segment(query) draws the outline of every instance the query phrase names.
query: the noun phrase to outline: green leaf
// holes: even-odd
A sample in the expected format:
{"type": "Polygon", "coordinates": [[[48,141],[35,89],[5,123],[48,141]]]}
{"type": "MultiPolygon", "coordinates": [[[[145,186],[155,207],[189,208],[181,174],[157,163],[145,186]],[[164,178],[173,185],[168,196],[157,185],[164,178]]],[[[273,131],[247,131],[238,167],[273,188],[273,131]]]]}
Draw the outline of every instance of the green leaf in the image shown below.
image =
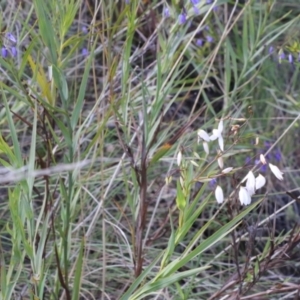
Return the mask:
{"type": "Polygon", "coordinates": [[[82,109],[86,92],[86,90],[88,79],[89,73],[91,68],[91,64],[94,58],[93,54],[95,49],[96,44],[96,40],[95,42],[92,49],[91,50],[90,55],[86,63],[84,72],[82,77],[78,95],[72,114],[71,119],[71,126],[73,130],[74,130],[78,123],[79,118],[82,111],[82,109]]]}
{"type": "Polygon", "coordinates": [[[232,220],[223,226],[217,231],[209,237],[200,243],[195,249],[188,253],[185,253],[180,257],[176,259],[168,265],[165,269],[160,272],[159,277],[167,277],[185,265],[195,257],[199,255],[210,248],[226,236],[239,225],[241,220],[252,210],[261,202],[257,201],[243,211],[237,216],[232,220]]]}
{"type": "Polygon", "coordinates": [[[169,239],[167,248],[165,250],[164,255],[161,262],[161,269],[163,269],[168,262],[169,264],[169,260],[174,251],[175,247],[175,233],[172,220],[171,221],[171,235],[169,239]]]}
{"type": "Polygon", "coordinates": [[[120,299],[120,300],[124,300],[133,299],[135,298],[130,298],[130,296],[140,285],[150,273],[150,272],[162,256],[162,252],[160,255],[158,255],[140,275],[132,284],[126,292],[120,299]]]}
{"type": "Polygon", "coordinates": [[[49,12],[48,8],[46,7],[47,3],[46,1],[34,0],[34,4],[37,16],[38,23],[39,27],[39,31],[42,38],[46,46],[49,48],[51,57],[51,61],[53,65],[57,65],[57,42],[55,39],[56,35],[53,29],[53,25],[50,21],[49,17],[55,15],[55,13],[49,12]]]}
{"type": "Polygon", "coordinates": [[[202,272],[210,267],[206,266],[205,266],[203,267],[195,268],[191,270],[180,272],[177,273],[167,277],[154,280],[146,284],[129,298],[127,299],[132,300],[146,299],[144,298],[157,291],[170,286],[171,285],[177,282],[182,279],[190,277],[202,272]]]}
{"type": "Polygon", "coordinates": [[[7,116],[10,131],[11,139],[12,137],[13,147],[14,159],[10,162],[13,167],[19,168],[23,166],[23,161],[21,152],[20,147],[19,140],[18,142],[18,137],[14,122],[12,118],[8,103],[7,102],[7,101],[5,93],[2,93],[3,98],[2,98],[4,101],[6,113],[6,118],[7,116]]]}
{"type": "Polygon", "coordinates": [[[53,78],[56,85],[60,93],[60,95],[66,107],[69,99],[69,94],[67,82],[65,77],[61,69],[54,65],[52,66],[53,70],[53,78]]]}
{"type": "Polygon", "coordinates": [[[180,180],[177,180],[177,189],[176,202],[177,206],[179,209],[179,210],[183,211],[186,205],[186,198],[183,192],[180,182],[180,180]]]}
{"type": "Polygon", "coordinates": [[[80,249],[77,260],[76,264],[76,268],[74,282],[73,287],[72,300],[75,300],[80,299],[80,291],[82,280],[82,269],[84,253],[85,242],[84,237],[81,242],[80,249]]]}

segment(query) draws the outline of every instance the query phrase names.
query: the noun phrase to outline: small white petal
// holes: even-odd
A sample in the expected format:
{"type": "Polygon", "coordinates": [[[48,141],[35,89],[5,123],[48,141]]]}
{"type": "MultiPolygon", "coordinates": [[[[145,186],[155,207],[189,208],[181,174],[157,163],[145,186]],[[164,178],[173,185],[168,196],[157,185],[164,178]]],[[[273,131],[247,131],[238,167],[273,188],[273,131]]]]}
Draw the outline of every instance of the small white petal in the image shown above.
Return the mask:
{"type": "Polygon", "coordinates": [[[219,136],[211,135],[210,138],[211,141],[213,141],[217,139],[218,137],[219,136]]]}
{"type": "Polygon", "coordinates": [[[233,168],[231,167],[227,167],[229,168],[226,168],[223,170],[222,171],[223,174],[226,174],[232,171],[233,168]]]}
{"type": "MultiPolygon", "coordinates": [[[[247,190],[248,193],[251,198],[255,193],[252,192],[254,191],[249,191],[247,190]]],[[[246,189],[247,189],[247,188],[246,187],[246,189]]]]}
{"type": "Polygon", "coordinates": [[[282,176],[284,173],[280,171],[278,167],[269,163],[269,166],[272,172],[275,176],[277,179],[282,180],[283,180],[283,176],[282,176]]]}
{"type": "Polygon", "coordinates": [[[220,134],[218,130],[217,129],[213,129],[213,134],[210,136],[210,140],[213,141],[217,139],[218,137],[219,139],[220,134]]]}
{"type": "Polygon", "coordinates": [[[223,120],[221,119],[218,125],[218,131],[220,135],[223,131],[223,120]]]}
{"type": "Polygon", "coordinates": [[[265,165],[267,163],[264,155],[262,154],[260,154],[260,160],[263,165],[265,165]]]}
{"type": "Polygon", "coordinates": [[[246,188],[242,186],[240,188],[239,195],[239,199],[241,204],[244,205],[249,205],[251,202],[251,198],[246,188]]]}
{"type": "Polygon", "coordinates": [[[208,143],[204,141],[203,144],[204,151],[208,154],[209,154],[209,148],[208,143]]]}
{"type": "Polygon", "coordinates": [[[222,169],[223,169],[224,166],[223,157],[222,156],[218,157],[218,158],[217,162],[218,160],[218,164],[221,170],[222,169]]]}
{"type": "Polygon", "coordinates": [[[177,165],[180,166],[182,161],[182,153],[180,150],[177,155],[177,165]]]}
{"type": "Polygon", "coordinates": [[[218,185],[216,188],[215,193],[215,197],[217,201],[219,204],[223,203],[224,199],[224,196],[222,188],[218,185]]]}
{"type": "Polygon", "coordinates": [[[201,129],[197,132],[199,138],[207,142],[211,141],[210,140],[210,138],[206,131],[205,131],[201,129]]]}
{"type": "Polygon", "coordinates": [[[265,177],[260,174],[259,174],[257,178],[256,176],[255,182],[255,186],[256,190],[261,188],[265,185],[266,181],[265,177]]]}
{"type": "Polygon", "coordinates": [[[250,196],[253,196],[251,195],[255,194],[255,177],[252,171],[249,171],[247,175],[247,177],[246,188],[250,196]]]}
{"type": "Polygon", "coordinates": [[[224,141],[222,135],[220,135],[218,139],[218,141],[221,151],[224,151],[224,141]]]}
{"type": "Polygon", "coordinates": [[[48,67],[48,80],[51,81],[52,81],[52,76],[53,74],[52,69],[52,65],[51,65],[49,66],[48,67]]]}

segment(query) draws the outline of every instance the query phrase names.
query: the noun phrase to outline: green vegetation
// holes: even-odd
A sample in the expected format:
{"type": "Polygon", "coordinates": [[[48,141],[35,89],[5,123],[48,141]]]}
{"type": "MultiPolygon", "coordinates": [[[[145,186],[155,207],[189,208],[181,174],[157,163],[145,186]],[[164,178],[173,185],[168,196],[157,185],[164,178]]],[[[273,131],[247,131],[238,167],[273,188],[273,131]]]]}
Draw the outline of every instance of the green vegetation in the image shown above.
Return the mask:
{"type": "Polygon", "coordinates": [[[27,0],[21,1],[1,1],[2,15],[1,23],[0,182],[0,258],[1,262],[0,299],[131,299],[299,299],[299,282],[300,208],[297,197],[299,188],[299,129],[300,3],[291,0],[205,1],[159,1],[27,0]]]}

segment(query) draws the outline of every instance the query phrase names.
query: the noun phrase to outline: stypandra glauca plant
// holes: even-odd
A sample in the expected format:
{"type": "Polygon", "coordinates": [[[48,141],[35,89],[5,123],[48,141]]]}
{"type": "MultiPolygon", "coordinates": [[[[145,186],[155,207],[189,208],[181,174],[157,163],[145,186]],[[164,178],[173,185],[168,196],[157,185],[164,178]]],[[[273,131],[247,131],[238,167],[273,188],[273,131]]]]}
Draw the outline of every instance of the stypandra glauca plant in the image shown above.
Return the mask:
{"type": "Polygon", "coordinates": [[[142,282],[156,262],[150,265],[137,279],[121,299],[140,299],[174,283],[178,293],[185,300],[187,295],[182,285],[178,284],[179,280],[197,276],[202,279],[214,263],[214,257],[202,261],[201,257],[213,252],[220,256],[223,249],[235,248],[237,230],[249,213],[258,207],[265,198],[263,189],[267,183],[267,179],[283,181],[283,172],[275,165],[271,155],[274,147],[268,147],[266,152],[262,153],[264,143],[259,136],[247,135],[248,119],[244,118],[237,119],[229,117],[224,117],[217,120],[215,127],[209,130],[204,127],[193,133],[194,137],[194,143],[188,147],[179,147],[175,159],[178,172],[172,172],[173,176],[169,175],[166,179],[166,185],[171,185],[175,180],[175,174],[179,174],[176,180],[176,206],[170,213],[171,233],[167,247],[157,259],[161,259],[160,268],[154,278],[146,283],[142,282]],[[180,256],[174,254],[181,245],[185,245],[180,256]],[[199,261],[197,267],[185,268],[195,260],[199,261]],[[233,237],[233,242],[224,243],[229,237],[233,237]],[[247,162],[237,166],[237,162],[241,162],[246,159],[247,162]],[[228,217],[223,216],[227,206],[228,217]],[[198,224],[197,231],[192,229],[198,224]],[[253,154],[249,161],[249,153],[253,154]],[[236,158],[240,156],[240,161],[236,158]]]}

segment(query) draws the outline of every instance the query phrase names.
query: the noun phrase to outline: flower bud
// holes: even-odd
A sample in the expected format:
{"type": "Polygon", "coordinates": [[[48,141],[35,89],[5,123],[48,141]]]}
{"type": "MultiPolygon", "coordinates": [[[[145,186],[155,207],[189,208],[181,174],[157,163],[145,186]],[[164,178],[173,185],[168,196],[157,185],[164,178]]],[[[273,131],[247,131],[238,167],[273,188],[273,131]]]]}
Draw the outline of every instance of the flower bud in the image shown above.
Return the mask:
{"type": "Polygon", "coordinates": [[[265,177],[260,174],[259,174],[257,178],[256,176],[255,183],[255,189],[257,190],[261,188],[265,185],[266,181],[265,177]]]}
{"type": "Polygon", "coordinates": [[[282,180],[284,179],[282,175],[285,173],[281,172],[277,166],[273,165],[270,163],[269,162],[269,166],[272,172],[275,176],[277,179],[282,180]]]}
{"type": "Polygon", "coordinates": [[[249,205],[251,202],[251,198],[246,188],[242,186],[240,186],[239,197],[240,203],[243,205],[249,205]]]}
{"type": "Polygon", "coordinates": [[[215,193],[215,197],[218,203],[219,204],[223,203],[224,200],[224,196],[222,188],[218,185],[216,188],[215,193]]]}
{"type": "Polygon", "coordinates": [[[177,155],[177,164],[180,168],[181,165],[182,159],[182,153],[180,150],[177,155]]]}
{"type": "Polygon", "coordinates": [[[1,50],[1,54],[3,58],[6,58],[8,55],[8,50],[4,47],[2,47],[1,50]]]}
{"type": "Polygon", "coordinates": [[[265,165],[267,163],[264,155],[262,154],[260,154],[260,160],[263,165],[265,165]]]}
{"type": "Polygon", "coordinates": [[[223,170],[222,171],[223,174],[226,174],[232,171],[233,168],[231,167],[227,167],[229,168],[226,168],[223,170]]]}

